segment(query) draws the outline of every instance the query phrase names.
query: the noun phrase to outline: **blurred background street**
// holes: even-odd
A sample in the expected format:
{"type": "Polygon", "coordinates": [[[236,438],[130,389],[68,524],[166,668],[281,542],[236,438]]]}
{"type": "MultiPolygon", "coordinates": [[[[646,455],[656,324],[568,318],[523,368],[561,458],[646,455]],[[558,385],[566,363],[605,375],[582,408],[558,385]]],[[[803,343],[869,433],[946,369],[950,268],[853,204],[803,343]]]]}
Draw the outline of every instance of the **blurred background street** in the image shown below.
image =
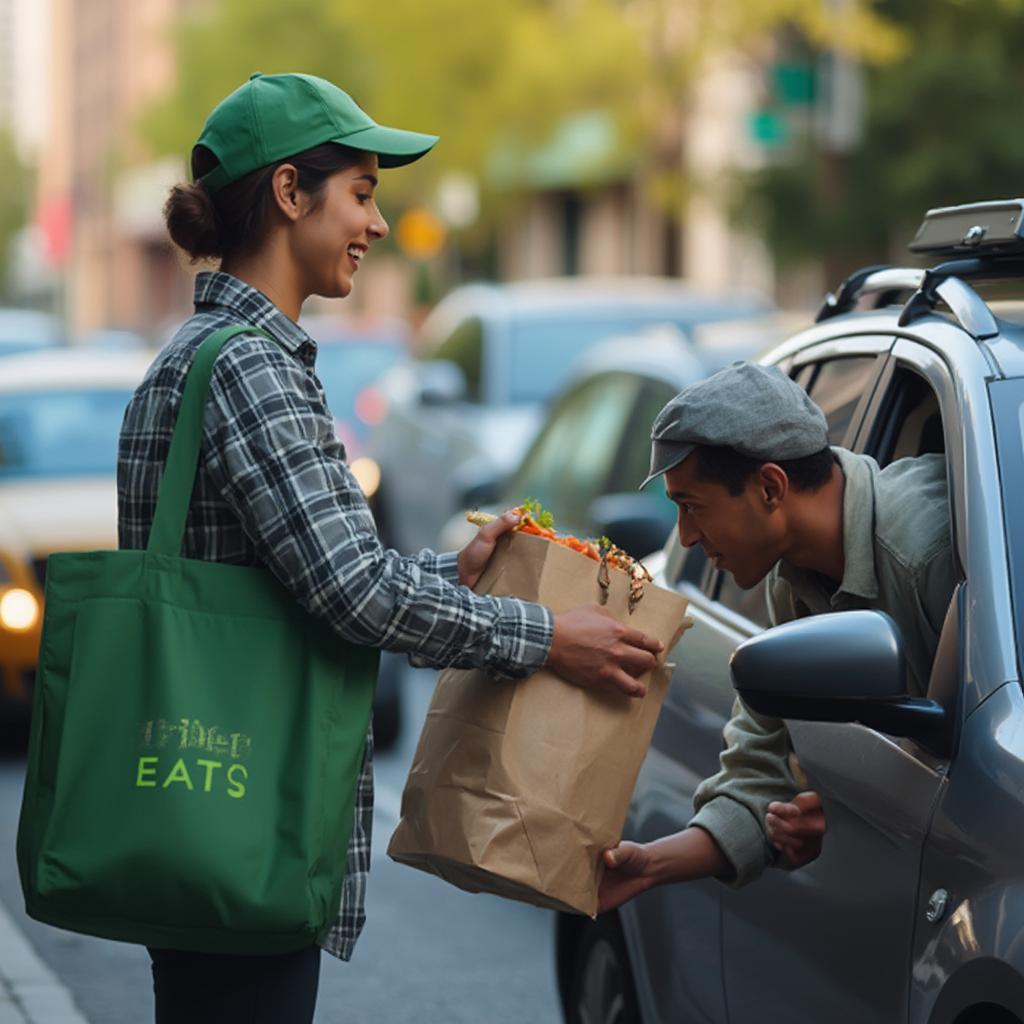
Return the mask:
{"type": "MultiPolygon", "coordinates": [[[[827,292],[858,266],[906,260],[906,244],[927,208],[1020,194],[1024,152],[1019,116],[1024,0],[793,0],[505,0],[392,0],[370,6],[319,0],[0,0],[0,376],[0,896],[16,929],[94,1024],[127,1024],[150,1018],[150,980],[144,951],[49,929],[24,917],[13,852],[49,553],[116,546],[115,457],[122,410],[151,360],[191,312],[194,267],[169,245],[161,212],[170,185],[185,179],[188,153],[211,106],[255,72],[308,71],[345,87],[376,120],[442,136],[427,160],[383,174],[377,199],[393,230],[369,252],[348,300],[309,300],[301,321],[320,346],[316,365],[352,469],[370,502],[384,543],[403,552],[464,543],[466,507],[503,508],[533,496],[579,536],[607,536],[640,557],[663,546],[675,513],[657,487],[640,494],[652,417],[677,390],[734,359],[754,357],[813,319],[827,292]]],[[[375,705],[377,810],[368,925],[351,966],[324,961],[318,1021],[559,1021],[550,915],[491,897],[471,897],[383,857],[434,676],[385,658],[375,705]]],[[[21,1019],[5,992],[0,961],[0,1024],[21,1019]]]]}

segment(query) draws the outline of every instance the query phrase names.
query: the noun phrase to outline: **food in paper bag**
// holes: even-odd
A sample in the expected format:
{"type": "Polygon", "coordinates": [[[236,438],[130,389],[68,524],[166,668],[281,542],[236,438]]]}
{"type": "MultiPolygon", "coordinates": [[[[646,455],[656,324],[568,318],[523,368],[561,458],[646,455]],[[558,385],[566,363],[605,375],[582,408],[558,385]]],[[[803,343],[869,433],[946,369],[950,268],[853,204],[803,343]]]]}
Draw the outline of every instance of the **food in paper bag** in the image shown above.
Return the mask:
{"type": "MultiPolygon", "coordinates": [[[[579,689],[545,668],[520,681],[500,680],[478,670],[449,669],[441,673],[403,793],[401,819],[387,850],[394,860],[428,871],[463,889],[494,893],[540,906],[596,915],[602,851],[618,843],[639,769],[650,742],[671,672],[662,664],[644,679],[647,696],[638,699],[612,692],[579,689]]],[[[527,526],[502,538],[476,589],[478,593],[535,600],[559,613],[584,604],[602,602],[614,617],[663,641],[668,652],[687,626],[685,598],[655,585],[623,555],[611,563],[611,545],[594,546],[597,557],[534,532],[527,526]]]]}

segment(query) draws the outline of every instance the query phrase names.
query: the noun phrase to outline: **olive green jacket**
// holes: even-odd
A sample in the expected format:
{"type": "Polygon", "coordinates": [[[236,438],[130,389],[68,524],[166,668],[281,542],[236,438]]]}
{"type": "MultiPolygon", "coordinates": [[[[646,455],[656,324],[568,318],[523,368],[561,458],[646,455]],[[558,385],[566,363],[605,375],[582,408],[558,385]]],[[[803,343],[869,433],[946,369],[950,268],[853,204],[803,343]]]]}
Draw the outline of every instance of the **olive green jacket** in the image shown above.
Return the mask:
{"type": "MultiPolygon", "coordinates": [[[[767,594],[770,619],[773,625],[820,613],[867,608],[888,612],[902,631],[911,695],[922,696],[926,691],[938,638],[957,578],[950,531],[950,514],[944,455],[929,455],[899,460],[881,470],[872,458],[834,448],[846,480],[843,503],[844,576],[838,589],[822,575],[779,562],[768,575],[767,594]]],[[[737,700],[724,733],[726,744],[719,772],[699,785],[694,798],[696,813],[690,823],[709,831],[733,867],[733,874],[725,880],[738,887],[756,878],[776,858],[763,824],[769,802],[786,801],[807,785],[792,758],[788,733],[782,720],[757,714],[737,700]]]]}

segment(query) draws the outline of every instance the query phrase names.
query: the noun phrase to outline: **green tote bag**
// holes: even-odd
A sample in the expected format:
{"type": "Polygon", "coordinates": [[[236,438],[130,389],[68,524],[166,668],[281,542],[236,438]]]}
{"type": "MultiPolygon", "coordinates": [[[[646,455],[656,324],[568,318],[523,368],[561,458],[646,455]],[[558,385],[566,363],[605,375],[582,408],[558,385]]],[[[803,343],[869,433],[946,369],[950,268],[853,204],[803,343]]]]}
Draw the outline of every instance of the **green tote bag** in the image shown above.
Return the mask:
{"type": "Polygon", "coordinates": [[[217,331],[201,345],[187,379],[147,549],[54,554],[47,563],[44,620],[17,850],[28,915],[72,931],[161,947],[208,952],[272,954],[311,946],[327,932],[337,915],[379,653],[350,643],[308,615],[268,570],[182,558],[181,546],[200,445],[204,404],[216,355],[231,336],[253,328],[235,327],[217,331]]]}

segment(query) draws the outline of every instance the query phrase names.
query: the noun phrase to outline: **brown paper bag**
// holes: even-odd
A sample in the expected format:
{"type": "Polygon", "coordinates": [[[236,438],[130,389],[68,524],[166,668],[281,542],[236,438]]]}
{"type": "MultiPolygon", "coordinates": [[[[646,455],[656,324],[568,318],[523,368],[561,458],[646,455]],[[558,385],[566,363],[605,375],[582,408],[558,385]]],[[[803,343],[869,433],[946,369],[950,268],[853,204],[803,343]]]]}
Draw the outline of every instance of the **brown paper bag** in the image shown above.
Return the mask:
{"type": "MultiPolygon", "coordinates": [[[[646,677],[647,693],[642,699],[574,686],[546,669],[520,681],[502,681],[475,670],[446,670],[440,675],[403,793],[401,819],[387,851],[394,860],[432,873],[467,891],[492,893],[544,907],[596,915],[602,851],[618,843],[639,769],[647,750],[671,673],[662,665],[646,677]]],[[[476,592],[536,600],[556,613],[601,600],[596,561],[536,536],[516,533],[501,539],[476,592]]],[[[629,580],[625,573],[611,570],[607,609],[620,620],[664,641],[667,653],[687,626],[685,598],[649,583],[631,615],[628,608],[629,580]]]]}

